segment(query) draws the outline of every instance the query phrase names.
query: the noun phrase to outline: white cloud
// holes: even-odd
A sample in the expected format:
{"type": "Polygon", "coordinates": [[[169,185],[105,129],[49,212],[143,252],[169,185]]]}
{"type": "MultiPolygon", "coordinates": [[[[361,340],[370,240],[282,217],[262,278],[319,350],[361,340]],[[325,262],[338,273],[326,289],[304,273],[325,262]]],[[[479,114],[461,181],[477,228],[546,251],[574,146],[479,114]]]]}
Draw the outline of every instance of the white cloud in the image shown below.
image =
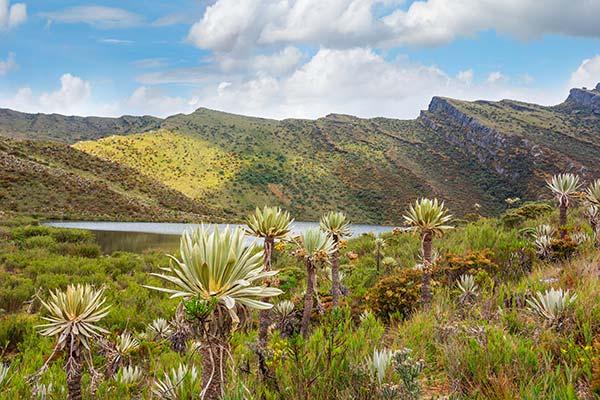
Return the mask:
{"type": "Polygon", "coordinates": [[[93,109],[93,105],[89,103],[91,92],[91,87],[90,83],[68,73],[60,77],[61,88],[53,92],[46,92],[36,96],[29,87],[20,88],[13,97],[2,101],[4,107],[12,108],[20,111],[69,114],[86,115],[93,109]]]}
{"type": "Polygon", "coordinates": [[[133,91],[130,97],[119,104],[119,110],[126,110],[127,114],[142,115],[152,115],[161,117],[165,117],[171,115],[182,112],[190,112],[199,106],[192,100],[181,97],[176,97],[170,96],[158,89],[142,86],[133,91]]]}
{"type": "Polygon", "coordinates": [[[0,76],[5,75],[10,71],[16,69],[18,66],[16,62],[16,58],[15,54],[11,52],[12,53],[9,53],[7,58],[5,61],[1,60],[0,61],[0,76]]]}
{"type": "Polygon", "coordinates": [[[51,21],[70,24],[79,23],[87,24],[97,28],[103,29],[126,28],[139,25],[143,22],[143,18],[139,15],[120,8],[97,6],[89,5],[91,6],[77,6],[55,11],[42,13],[40,15],[47,18],[51,21]]]}
{"type": "Polygon", "coordinates": [[[467,85],[469,85],[473,82],[474,74],[473,70],[471,69],[467,69],[469,70],[460,71],[457,76],[457,79],[467,85]]]}
{"type": "Polygon", "coordinates": [[[124,45],[133,44],[134,42],[135,41],[121,39],[111,38],[105,38],[99,40],[100,43],[109,44],[124,45]]]}
{"type": "Polygon", "coordinates": [[[0,0],[0,30],[5,30],[13,28],[21,24],[26,21],[27,17],[27,8],[25,3],[17,3],[10,5],[10,0],[0,0]]]}
{"type": "Polygon", "coordinates": [[[507,80],[497,80],[494,85],[486,82],[477,84],[472,81],[472,71],[466,70],[455,78],[436,67],[414,63],[402,58],[389,62],[369,48],[360,48],[340,50],[322,48],[312,58],[289,74],[279,77],[263,73],[253,78],[238,81],[221,80],[206,86],[198,93],[199,103],[206,107],[238,113],[276,118],[296,117],[301,118],[316,118],[332,112],[352,114],[363,117],[383,116],[401,118],[415,118],[420,110],[426,108],[432,96],[438,95],[470,100],[480,99],[497,100],[504,98],[512,98],[544,104],[557,104],[567,95],[562,92],[547,92],[509,85],[507,80]]]}
{"type": "Polygon", "coordinates": [[[580,0],[506,0],[501,2],[494,0],[431,0],[415,1],[406,10],[400,0],[292,0],[288,1],[272,0],[217,0],[190,29],[188,39],[197,46],[220,52],[247,52],[250,47],[278,44],[308,43],[333,48],[346,48],[358,46],[369,46],[373,47],[407,45],[440,45],[461,37],[471,37],[485,30],[492,30],[525,40],[548,34],[591,37],[600,37],[600,25],[597,18],[600,13],[600,1],[580,0]],[[376,11],[382,3],[389,12],[381,17],[376,11]]]}
{"type": "Polygon", "coordinates": [[[600,81],[600,54],[588,59],[584,60],[580,65],[576,71],[572,74],[569,83],[570,87],[581,87],[594,88],[600,81]]]}
{"type": "Polygon", "coordinates": [[[506,78],[502,73],[498,71],[494,71],[489,74],[487,78],[487,82],[491,84],[494,84],[502,82],[506,80],[506,78]]]}
{"type": "Polygon", "coordinates": [[[271,55],[260,55],[255,57],[252,61],[252,67],[257,71],[269,73],[275,75],[281,75],[292,71],[301,61],[303,57],[303,53],[295,47],[289,46],[283,49],[279,52],[271,55]]]}

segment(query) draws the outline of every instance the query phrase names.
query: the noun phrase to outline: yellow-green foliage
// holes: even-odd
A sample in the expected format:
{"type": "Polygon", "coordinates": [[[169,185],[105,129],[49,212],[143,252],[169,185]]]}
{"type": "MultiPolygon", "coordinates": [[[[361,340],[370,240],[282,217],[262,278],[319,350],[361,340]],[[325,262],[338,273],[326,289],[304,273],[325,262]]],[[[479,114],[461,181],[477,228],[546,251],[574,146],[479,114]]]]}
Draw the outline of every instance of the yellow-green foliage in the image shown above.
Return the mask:
{"type": "Polygon", "coordinates": [[[240,161],[233,155],[225,152],[205,141],[191,135],[174,133],[163,130],[127,136],[112,136],[96,141],[79,142],[73,147],[105,159],[122,163],[173,188],[193,198],[202,198],[212,191],[217,189],[231,179],[240,166],[240,161]]]}

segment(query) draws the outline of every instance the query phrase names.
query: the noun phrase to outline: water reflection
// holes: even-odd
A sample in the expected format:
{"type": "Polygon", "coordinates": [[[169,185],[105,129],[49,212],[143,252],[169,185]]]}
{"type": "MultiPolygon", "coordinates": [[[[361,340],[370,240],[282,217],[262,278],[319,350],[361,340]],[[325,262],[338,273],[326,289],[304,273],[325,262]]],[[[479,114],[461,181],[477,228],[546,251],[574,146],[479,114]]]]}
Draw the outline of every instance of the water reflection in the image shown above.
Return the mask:
{"type": "MultiPolygon", "coordinates": [[[[123,222],[122,222],[55,221],[46,223],[46,225],[58,227],[83,229],[92,231],[96,236],[98,242],[104,253],[109,254],[115,251],[126,251],[139,253],[151,249],[155,249],[167,252],[173,252],[177,250],[180,236],[184,231],[199,225],[176,223],[123,222]]],[[[387,226],[356,224],[350,226],[353,236],[369,233],[379,234],[393,229],[387,226]]],[[[296,222],[292,226],[292,235],[298,235],[310,228],[318,227],[318,223],[312,222],[296,222]]],[[[253,238],[248,238],[248,244],[252,243],[253,238]]],[[[222,228],[227,225],[217,225],[222,228]]],[[[207,225],[211,228],[216,225],[207,225]]]]}

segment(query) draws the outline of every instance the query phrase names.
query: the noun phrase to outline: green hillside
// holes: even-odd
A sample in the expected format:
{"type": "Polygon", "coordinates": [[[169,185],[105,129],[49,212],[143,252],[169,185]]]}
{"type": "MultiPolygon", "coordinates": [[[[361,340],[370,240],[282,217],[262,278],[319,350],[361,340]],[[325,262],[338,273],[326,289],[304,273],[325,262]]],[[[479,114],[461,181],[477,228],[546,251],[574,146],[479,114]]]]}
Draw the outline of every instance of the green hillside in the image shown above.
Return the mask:
{"type": "MultiPolygon", "coordinates": [[[[158,218],[162,208],[146,213],[145,203],[170,210],[207,214],[209,219],[238,220],[257,205],[276,204],[286,208],[301,220],[314,220],[330,209],[344,210],[355,222],[398,223],[406,203],[419,196],[435,196],[453,202],[453,212],[461,216],[477,210],[490,216],[505,209],[505,198],[537,199],[547,177],[558,172],[576,172],[588,181],[600,175],[600,115],[597,108],[600,90],[573,89],[568,99],[561,106],[547,107],[510,100],[469,102],[438,97],[433,98],[429,107],[415,121],[384,118],[363,119],[346,115],[332,114],[316,120],[289,119],[280,121],[242,116],[200,108],[189,115],[177,114],[163,120],[151,117],[87,118],[18,113],[10,110],[0,110],[0,135],[21,138],[51,139],[74,145],[69,151],[54,151],[50,165],[60,156],[59,172],[67,162],[68,172],[96,182],[84,192],[107,203],[97,210],[73,205],[82,195],[82,187],[74,185],[66,191],[50,191],[56,199],[52,203],[41,191],[13,185],[6,196],[13,196],[12,203],[4,203],[1,209],[44,210],[52,204],[53,212],[71,212],[76,208],[101,217],[158,218]],[[129,213],[126,206],[109,207],[117,193],[125,200],[133,195],[139,205],[135,211],[129,213]],[[131,174],[144,181],[145,189],[124,190],[131,174]],[[79,171],[93,159],[93,170],[79,171]],[[108,192],[101,190],[98,181],[109,187],[108,192]],[[154,195],[167,190],[169,195],[154,195]]],[[[36,157],[42,145],[31,142],[4,141],[5,146],[27,146],[23,156],[36,157]]],[[[27,170],[31,181],[44,187],[51,173],[37,167],[27,170]]]]}
{"type": "Polygon", "coordinates": [[[201,220],[208,214],[218,219],[218,213],[146,176],[123,165],[100,159],[65,145],[51,142],[17,140],[0,137],[0,203],[4,211],[34,214],[57,218],[82,218],[112,220],[201,220]]]}
{"type": "Polygon", "coordinates": [[[577,172],[587,179],[600,176],[600,168],[595,160],[600,158],[600,116],[582,109],[572,99],[558,107],[545,107],[513,101],[489,102],[467,102],[436,97],[418,119],[405,121],[385,118],[363,119],[345,115],[331,115],[315,120],[272,120],[247,117],[203,109],[188,115],[181,114],[167,118],[161,124],[161,129],[137,135],[113,136],[95,141],[78,142],[74,147],[102,158],[123,163],[199,201],[213,205],[239,218],[258,204],[280,204],[302,219],[313,220],[328,209],[343,209],[357,222],[397,223],[404,204],[418,196],[434,196],[453,200],[453,210],[459,214],[473,212],[476,202],[486,214],[494,214],[504,209],[506,197],[536,199],[547,175],[564,171],[577,172]]]}

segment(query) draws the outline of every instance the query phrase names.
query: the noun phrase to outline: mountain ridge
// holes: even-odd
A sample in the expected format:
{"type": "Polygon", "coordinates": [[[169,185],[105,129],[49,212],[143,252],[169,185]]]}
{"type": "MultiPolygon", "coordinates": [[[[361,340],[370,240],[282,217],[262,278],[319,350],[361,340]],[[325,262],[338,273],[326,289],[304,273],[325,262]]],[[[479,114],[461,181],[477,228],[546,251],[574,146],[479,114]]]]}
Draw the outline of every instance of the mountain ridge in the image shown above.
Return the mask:
{"type": "Polygon", "coordinates": [[[470,102],[435,96],[417,119],[407,120],[379,117],[365,119],[349,115],[333,113],[314,120],[302,119],[277,120],[244,116],[201,108],[189,114],[177,114],[158,121],[152,120],[137,132],[124,129],[103,137],[97,130],[89,134],[96,137],[72,143],[73,147],[93,157],[121,164],[186,196],[193,202],[210,205],[212,214],[238,220],[256,205],[276,204],[286,208],[301,220],[316,220],[325,210],[338,209],[346,211],[355,222],[398,223],[407,203],[420,196],[436,196],[448,201],[456,212],[463,215],[476,211],[486,214],[497,214],[505,208],[504,198],[537,199],[548,175],[560,172],[577,172],[587,181],[600,176],[600,116],[594,110],[594,103],[572,91],[565,102],[549,107],[511,100],[470,102]]]}

